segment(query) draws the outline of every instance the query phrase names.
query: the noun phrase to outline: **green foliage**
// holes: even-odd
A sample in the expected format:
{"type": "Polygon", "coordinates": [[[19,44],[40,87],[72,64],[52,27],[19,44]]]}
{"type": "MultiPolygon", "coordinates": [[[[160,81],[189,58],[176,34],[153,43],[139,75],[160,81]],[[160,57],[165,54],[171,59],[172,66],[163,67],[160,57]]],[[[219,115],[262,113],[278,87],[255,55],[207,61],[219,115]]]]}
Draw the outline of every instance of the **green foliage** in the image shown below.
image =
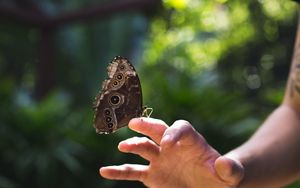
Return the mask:
{"type": "MultiPolygon", "coordinates": [[[[193,122],[195,126],[214,127],[222,132],[222,128],[242,122],[251,122],[252,126],[251,131],[255,129],[270,110],[281,102],[283,91],[282,77],[277,79],[275,70],[284,63],[288,71],[288,61],[292,53],[293,37],[286,41],[286,32],[293,29],[295,8],[294,3],[281,1],[271,3],[262,1],[258,2],[246,1],[207,1],[195,2],[174,0],[165,2],[167,9],[163,17],[156,18],[151,25],[151,31],[143,57],[142,78],[146,97],[158,112],[158,116],[171,122],[179,118],[186,118],[193,122]],[[258,104],[265,103],[266,109],[258,104]],[[279,13],[278,7],[284,7],[279,13]],[[259,16],[263,19],[253,19],[259,16]],[[286,45],[286,49],[281,47],[286,45]],[[155,84],[155,90],[152,89],[155,84]]],[[[249,127],[245,129],[241,123],[239,129],[247,132],[249,127]]],[[[227,135],[231,135],[230,131],[225,131],[227,135]]]]}
{"type": "MultiPolygon", "coordinates": [[[[210,0],[197,1],[187,0],[165,0],[161,12],[155,14],[152,19],[138,12],[120,14],[100,21],[96,20],[81,24],[76,24],[58,28],[55,34],[56,48],[56,62],[53,62],[54,69],[55,87],[43,100],[38,101],[33,97],[37,76],[37,66],[40,62],[38,52],[41,33],[39,29],[1,20],[0,31],[0,159],[0,187],[14,188],[21,187],[141,187],[141,183],[108,181],[98,177],[98,168],[103,165],[129,163],[145,163],[140,159],[132,155],[120,154],[117,150],[117,142],[137,134],[125,128],[112,135],[96,135],[92,125],[93,114],[92,109],[92,102],[106,74],[106,65],[116,55],[127,56],[136,65],[142,83],[145,105],[154,108],[153,117],[162,119],[170,124],[177,119],[185,119],[191,122],[195,127],[216,148],[223,154],[245,141],[261,123],[267,115],[281,102],[292,53],[296,22],[295,15],[296,7],[294,3],[283,0],[274,1],[210,0]]],[[[54,1],[46,0],[39,2],[48,12],[55,15],[60,11],[74,10],[94,1],[54,1]]]]}

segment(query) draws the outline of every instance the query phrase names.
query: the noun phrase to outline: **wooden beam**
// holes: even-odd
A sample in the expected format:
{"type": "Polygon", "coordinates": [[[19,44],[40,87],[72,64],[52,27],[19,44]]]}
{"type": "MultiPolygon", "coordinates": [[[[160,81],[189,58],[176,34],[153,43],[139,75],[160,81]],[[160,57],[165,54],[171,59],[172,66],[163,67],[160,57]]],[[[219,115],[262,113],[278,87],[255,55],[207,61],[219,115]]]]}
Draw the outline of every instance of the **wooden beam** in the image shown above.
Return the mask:
{"type": "Polygon", "coordinates": [[[161,4],[161,0],[120,0],[111,2],[94,4],[80,9],[68,12],[55,16],[49,16],[39,11],[33,11],[20,8],[16,6],[10,6],[4,4],[0,5],[0,16],[3,20],[3,18],[9,19],[33,26],[38,27],[55,27],[71,23],[89,20],[94,19],[101,19],[120,13],[133,10],[138,10],[145,11],[150,10],[161,4]]]}

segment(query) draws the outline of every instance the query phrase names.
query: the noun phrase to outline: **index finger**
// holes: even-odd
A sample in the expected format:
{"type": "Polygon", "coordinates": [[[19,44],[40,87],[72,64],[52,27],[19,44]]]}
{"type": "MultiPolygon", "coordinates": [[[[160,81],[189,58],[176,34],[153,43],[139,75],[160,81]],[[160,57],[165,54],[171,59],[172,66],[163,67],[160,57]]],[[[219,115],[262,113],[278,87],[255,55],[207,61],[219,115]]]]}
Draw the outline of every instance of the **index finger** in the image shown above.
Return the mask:
{"type": "Polygon", "coordinates": [[[150,137],[152,140],[158,144],[159,144],[164,133],[168,126],[164,121],[158,119],[141,117],[142,118],[135,118],[130,121],[128,125],[129,128],[137,132],[145,135],[150,137]]]}

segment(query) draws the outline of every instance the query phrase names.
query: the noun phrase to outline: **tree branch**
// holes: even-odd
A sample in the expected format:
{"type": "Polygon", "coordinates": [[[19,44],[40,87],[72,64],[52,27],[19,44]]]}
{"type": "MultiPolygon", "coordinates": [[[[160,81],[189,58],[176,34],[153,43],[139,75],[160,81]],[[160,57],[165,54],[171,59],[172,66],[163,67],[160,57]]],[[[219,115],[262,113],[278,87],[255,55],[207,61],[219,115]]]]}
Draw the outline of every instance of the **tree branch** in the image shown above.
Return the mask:
{"type": "Polygon", "coordinates": [[[45,16],[42,16],[36,12],[25,10],[15,6],[5,5],[0,5],[0,17],[2,18],[6,18],[14,20],[21,23],[36,26],[38,26],[46,20],[48,20],[49,19],[45,16]]]}
{"type": "Polygon", "coordinates": [[[113,14],[120,13],[131,10],[144,10],[144,11],[152,9],[161,3],[161,0],[120,0],[118,1],[109,2],[105,4],[101,3],[93,5],[87,7],[82,9],[69,12],[56,16],[52,17],[36,12],[21,9],[17,7],[4,5],[0,5],[0,17],[4,17],[18,21],[25,24],[32,25],[38,27],[55,27],[75,22],[88,20],[97,18],[98,19],[102,19],[108,16],[112,16],[113,14]]]}
{"type": "Polygon", "coordinates": [[[160,0],[120,0],[118,1],[110,2],[106,4],[101,3],[103,4],[94,5],[89,7],[83,8],[80,10],[63,14],[53,19],[52,22],[53,25],[62,25],[68,23],[87,20],[90,19],[99,18],[97,19],[102,19],[107,16],[111,16],[117,13],[120,13],[125,12],[131,10],[148,10],[153,8],[157,6],[162,1],[160,0]]]}

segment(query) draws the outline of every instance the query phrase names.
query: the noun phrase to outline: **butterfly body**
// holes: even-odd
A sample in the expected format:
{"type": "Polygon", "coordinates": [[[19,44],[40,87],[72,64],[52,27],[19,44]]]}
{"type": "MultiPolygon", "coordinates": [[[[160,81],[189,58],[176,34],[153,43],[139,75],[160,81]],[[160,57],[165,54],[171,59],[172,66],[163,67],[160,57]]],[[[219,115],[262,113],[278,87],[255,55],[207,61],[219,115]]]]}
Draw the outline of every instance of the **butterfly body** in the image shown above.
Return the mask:
{"type": "Polygon", "coordinates": [[[109,65],[107,69],[108,74],[108,78],[104,81],[102,85],[102,89],[96,98],[94,105],[95,112],[94,122],[94,126],[97,133],[104,133],[108,134],[113,132],[122,127],[126,126],[131,118],[142,116],[143,111],[142,102],[142,93],[140,81],[138,76],[134,68],[127,59],[119,56],[116,56],[109,65]]]}

